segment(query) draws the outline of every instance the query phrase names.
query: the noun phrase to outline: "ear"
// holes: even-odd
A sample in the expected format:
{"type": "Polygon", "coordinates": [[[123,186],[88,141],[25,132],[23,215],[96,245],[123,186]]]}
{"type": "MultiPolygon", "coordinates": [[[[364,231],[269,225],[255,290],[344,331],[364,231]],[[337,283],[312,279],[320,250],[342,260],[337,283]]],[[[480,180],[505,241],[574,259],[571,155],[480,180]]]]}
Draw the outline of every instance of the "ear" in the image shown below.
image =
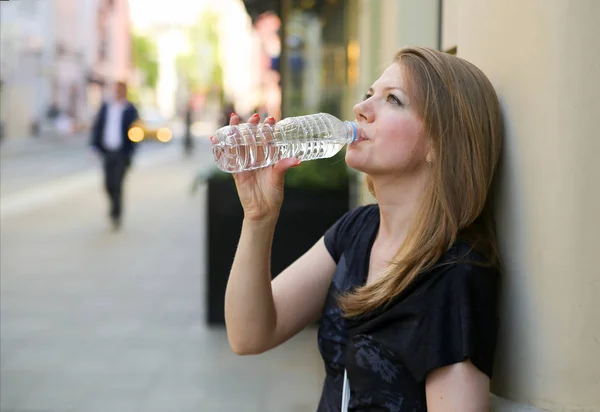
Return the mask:
{"type": "Polygon", "coordinates": [[[428,164],[432,164],[435,160],[436,159],[436,155],[433,143],[429,138],[427,148],[426,161],[428,164]]]}

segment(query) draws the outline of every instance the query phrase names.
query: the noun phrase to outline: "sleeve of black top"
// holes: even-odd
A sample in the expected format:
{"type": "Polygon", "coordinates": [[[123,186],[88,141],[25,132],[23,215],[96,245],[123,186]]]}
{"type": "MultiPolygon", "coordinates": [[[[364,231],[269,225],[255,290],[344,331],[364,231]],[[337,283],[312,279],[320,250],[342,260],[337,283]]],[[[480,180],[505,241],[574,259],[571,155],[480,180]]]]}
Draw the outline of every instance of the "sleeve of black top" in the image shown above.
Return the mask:
{"type": "Polygon", "coordinates": [[[348,240],[352,238],[352,234],[356,231],[362,220],[363,222],[366,214],[367,214],[373,209],[374,205],[368,205],[359,207],[346,213],[329,228],[324,235],[324,242],[328,251],[337,264],[344,250],[348,240]]]}
{"type": "Polygon", "coordinates": [[[414,339],[410,346],[415,352],[407,357],[407,365],[416,380],[420,382],[424,380],[428,372],[438,368],[469,360],[480,370],[491,378],[494,360],[498,326],[497,306],[498,288],[498,273],[496,269],[477,265],[460,263],[449,269],[434,288],[431,305],[425,313],[413,337],[414,339]]]}

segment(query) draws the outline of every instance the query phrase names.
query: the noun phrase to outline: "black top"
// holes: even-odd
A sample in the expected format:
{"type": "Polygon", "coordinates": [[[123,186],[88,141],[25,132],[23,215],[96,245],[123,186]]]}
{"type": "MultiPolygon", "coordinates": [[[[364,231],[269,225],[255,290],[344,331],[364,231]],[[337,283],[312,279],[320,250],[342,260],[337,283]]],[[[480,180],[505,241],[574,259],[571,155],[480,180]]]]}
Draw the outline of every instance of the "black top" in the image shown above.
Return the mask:
{"type": "Polygon", "coordinates": [[[431,370],[470,359],[475,366],[491,377],[498,325],[496,305],[498,286],[498,273],[496,269],[479,265],[485,259],[466,244],[458,241],[433,268],[421,274],[408,288],[385,307],[356,319],[344,319],[337,303],[337,296],[366,283],[370,254],[379,226],[379,209],[377,205],[367,205],[347,213],[325,233],[325,246],[338,264],[326,300],[319,328],[318,343],[325,364],[326,376],[318,412],[340,411],[344,369],[347,369],[351,390],[349,411],[426,412],[425,377],[431,370]]]}

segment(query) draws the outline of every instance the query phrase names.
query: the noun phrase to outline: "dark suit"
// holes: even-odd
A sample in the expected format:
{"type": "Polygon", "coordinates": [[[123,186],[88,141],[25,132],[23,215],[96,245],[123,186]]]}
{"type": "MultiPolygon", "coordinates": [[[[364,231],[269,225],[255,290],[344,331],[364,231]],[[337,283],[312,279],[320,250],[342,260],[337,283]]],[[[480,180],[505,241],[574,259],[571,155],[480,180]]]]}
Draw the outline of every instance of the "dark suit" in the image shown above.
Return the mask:
{"type": "Polygon", "coordinates": [[[128,132],[133,123],[139,118],[138,112],[132,103],[126,101],[121,117],[121,144],[119,150],[110,150],[105,146],[104,137],[107,122],[109,103],[103,103],[97,117],[92,130],[91,145],[103,155],[104,162],[105,188],[110,200],[110,216],[115,224],[119,224],[121,216],[122,206],[122,185],[126,171],[130,164],[135,151],[136,146],[128,137],[128,132]]]}

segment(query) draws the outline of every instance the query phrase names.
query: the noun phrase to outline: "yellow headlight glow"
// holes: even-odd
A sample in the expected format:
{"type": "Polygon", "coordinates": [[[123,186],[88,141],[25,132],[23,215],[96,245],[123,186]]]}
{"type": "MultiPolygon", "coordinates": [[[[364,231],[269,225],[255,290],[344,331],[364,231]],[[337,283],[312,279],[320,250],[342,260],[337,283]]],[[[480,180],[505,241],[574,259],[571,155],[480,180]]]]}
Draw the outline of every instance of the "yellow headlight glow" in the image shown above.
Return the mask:
{"type": "Polygon", "coordinates": [[[164,143],[169,142],[172,138],[172,132],[167,128],[162,128],[157,131],[157,139],[162,142],[164,143]]]}
{"type": "Polygon", "coordinates": [[[128,137],[132,142],[136,143],[141,142],[144,138],[144,134],[143,130],[139,127],[135,126],[137,127],[132,127],[128,132],[128,137]]]}

